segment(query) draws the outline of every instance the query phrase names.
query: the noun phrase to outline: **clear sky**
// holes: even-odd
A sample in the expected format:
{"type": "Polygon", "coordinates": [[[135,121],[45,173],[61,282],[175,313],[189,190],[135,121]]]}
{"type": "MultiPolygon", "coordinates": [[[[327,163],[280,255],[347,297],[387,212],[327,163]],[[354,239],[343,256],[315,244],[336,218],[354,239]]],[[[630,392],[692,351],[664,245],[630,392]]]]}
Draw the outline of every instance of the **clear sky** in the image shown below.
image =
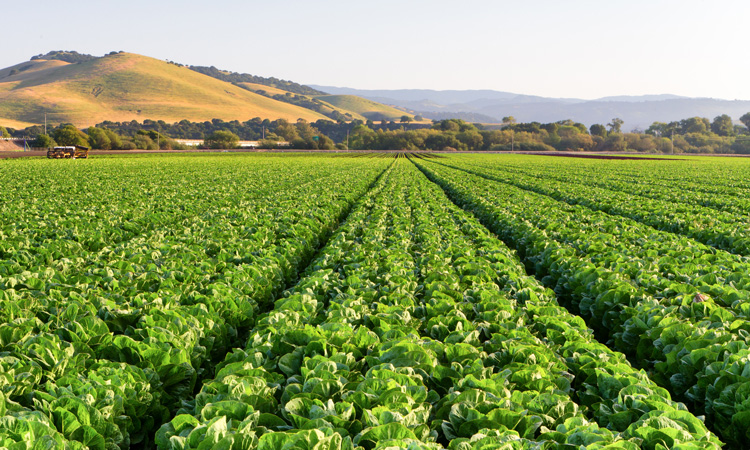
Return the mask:
{"type": "Polygon", "coordinates": [[[50,50],[72,50],[97,55],[120,50],[191,65],[215,66],[221,69],[287,79],[301,83],[369,89],[489,89],[553,97],[595,98],[612,95],[673,94],[689,96],[750,100],[750,60],[748,56],[750,0],[528,0],[524,1],[454,0],[344,0],[232,1],[158,0],[144,1],[78,0],[71,2],[41,0],[3,2],[3,44],[0,51],[0,67],[8,67],[50,50]]]}

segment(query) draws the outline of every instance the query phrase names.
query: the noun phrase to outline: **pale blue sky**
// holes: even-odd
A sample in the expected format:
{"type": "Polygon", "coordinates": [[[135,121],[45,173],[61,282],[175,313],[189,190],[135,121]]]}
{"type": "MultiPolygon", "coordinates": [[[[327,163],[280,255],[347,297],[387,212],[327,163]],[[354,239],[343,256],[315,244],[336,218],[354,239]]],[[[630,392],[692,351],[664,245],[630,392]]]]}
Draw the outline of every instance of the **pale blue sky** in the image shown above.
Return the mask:
{"type": "Polygon", "coordinates": [[[369,89],[491,89],[541,96],[592,98],[613,95],[670,94],[750,100],[750,64],[747,40],[750,18],[749,0],[658,0],[610,1],[606,0],[452,1],[396,0],[362,1],[325,0],[313,1],[142,1],[82,1],[66,2],[39,0],[32,2],[3,2],[4,27],[0,67],[13,65],[50,50],[71,50],[98,55],[121,50],[186,64],[208,66],[305,83],[369,89]]]}

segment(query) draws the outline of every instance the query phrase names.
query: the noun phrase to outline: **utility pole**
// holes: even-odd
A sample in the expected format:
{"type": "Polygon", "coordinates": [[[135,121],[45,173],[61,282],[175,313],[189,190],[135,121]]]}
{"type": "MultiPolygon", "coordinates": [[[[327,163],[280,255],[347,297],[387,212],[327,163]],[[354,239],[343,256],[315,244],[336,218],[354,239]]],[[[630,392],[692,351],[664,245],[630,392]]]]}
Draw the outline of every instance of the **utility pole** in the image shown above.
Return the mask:
{"type": "Polygon", "coordinates": [[[346,149],[349,150],[349,130],[347,130],[346,145],[346,149]]]}

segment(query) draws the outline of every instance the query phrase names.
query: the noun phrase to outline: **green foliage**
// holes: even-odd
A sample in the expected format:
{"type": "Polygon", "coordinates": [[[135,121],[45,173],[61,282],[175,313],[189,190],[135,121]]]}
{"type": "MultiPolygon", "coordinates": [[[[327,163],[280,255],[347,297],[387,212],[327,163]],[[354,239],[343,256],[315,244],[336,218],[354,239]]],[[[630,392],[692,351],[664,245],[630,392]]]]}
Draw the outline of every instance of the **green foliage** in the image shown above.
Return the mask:
{"type": "Polygon", "coordinates": [[[711,124],[711,131],[720,136],[730,136],[734,135],[734,128],[731,117],[725,114],[716,117],[711,124]]]}
{"type": "Polygon", "coordinates": [[[731,147],[732,152],[739,154],[750,154],[750,140],[746,137],[738,137],[734,142],[731,147]]]}
{"type": "Polygon", "coordinates": [[[48,148],[58,146],[54,139],[49,136],[45,134],[39,134],[30,146],[38,148],[48,148]]]}
{"type": "MultiPolygon", "coordinates": [[[[3,235],[0,292],[4,306],[0,311],[0,445],[10,448],[100,449],[153,448],[155,429],[171,418],[181,432],[196,423],[176,414],[179,408],[193,401],[198,381],[213,375],[224,356],[253,325],[261,312],[269,310],[277,293],[292,282],[320,244],[387,165],[389,161],[324,160],[304,158],[242,157],[96,158],[88,165],[61,165],[51,172],[47,160],[25,160],[3,172],[11,176],[0,180],[5,197],[17,205],[32,190],[38,200],[36,213],[7,209],[0,231],[3,235]],[[49,193],[51,185],[56,192],[81,193],[64,202],[49,193]],[[71,239],[48,239],[48,230],[64,234],[71,239]],[[28,253],[26,243],[34,241],[35,252],[28,253]],[[39,227],[41,214],[51,226],[39,227]],[[169,231],[189,225],[185,233],[169,231]],[[329,182],[312,186],[321,176],[329,182]],[[117,245],[118,252],[105,250],[117,245]]],[[[228,401],[201,406],[209,425],[195,431],[188,440],[191,445],[231,445],[255,448],[258,439],[223,440],[235,420],[277,431],[280,419],[273,421],[266,412],[254,414],[228,401]]],[[[230,379],[243,373],[243,368],[231,367],[223,373],[230,379]]],[[[282,379],[276,375],[267,380],[278,384],[282,379]]],[[[263,400],[274,404],[273,396],[263,395],[263,400]]]]}
{"type": "Polygon", "coordinates": [[[621,128],[624,123],[623,119],[617,118],[613,118],[611,122],[606,125],[609,127],[608,133],[611,134],[620,134],[621,132],[621,128]]]}
{"type": "Polygon", "coordinates": [[[38,60],[58,60],[70,63],[78,63],[85,62],[97,59],[97,57],[90,55],[86,54],[82,54],[75,51],[51,51],[45,54],[41,54],[31,57],[31,61],[38,60]]]}
{"type": "MultiPolygon", "coordinates": [[[[502,443],[525,449],[556,448],[656,448],[665,433],[697,448],[718,449],[721,444],[700,422],[647,377],[627,364],[625,357],[596,342],[586,324],[557,304],[553,293],[528,276],[513,252],[468,214],[454,205],[408,161],[397,160],[356,204],[345,221],[289,290],[277,297],[274,307],[257,321],[243,348],[231,353],[194,400],[156,435],[159,449],[191,449],[208,440],[213,446],[273,448],[456,449],[491,448],[502,443]],[[670,422],[658,423],[652,410],[664,414],[670,422]]],[[[442,167],[443,159],[429,167],[442,167]]]]}
{"type": "Polygon", "coordinates": [[[748,113],[746,113],[739,118],[740,122],[742,122],[749,131],[750,129],[750,112],[748,113]]]}
{"type": "Polygon", "coordinates": [[[91,145],[92,149],[101,149],[108,150],[113,148],[111,140],[108,134],[101,128],[89,127],[87,131],[91,145]]]}
{"type": "MultiPolygon", "coordinates": [[[[747,271],[748,238],[737,231],[737,214],[743,201],[732,195],[747,174],[744,161],[659,162],[624,161],[614,173],[603,171],[591,178],[589,171],[603,169],[600,162],[572,170],[583,162],[543,162],[537,157],[534,170],[531,165],[464,158],[449,165],[425,162],[433,179],[442,184],[455,201],[471,209],[503,239],[515,245],[527,264],[551,287],[601,335],[647,370],[654,380],[707,419],[706,423],[736,448],[747,447],[748,437],[742,425],[746,419],[745,391],[748,373],[742,373],[750,347],[743,328],[747,319],[745,275],[747,271]],[[689,181],[684,176],[687,167],[692,168],[689,181]]],[[[611,370],[576,373],[576,387],[580,401],[597,403],[597,422],[622,431],[627,439],[644,439],[644,447],[653,448],[659,441],[672,445],[701,422],[686,418],[684,406],[655,399],[654,393],[668,399],[662,389],[636,390],[616,363],[611,370]],[[640,404],[646,414],[633,422],[634,416],[607,404],[616,397],[632,405],[640,404]]],[[[585,357],[584,347],[572,347],[571,352],[585,357]]],[[[645,378],[645,374],[635,374],[633,380],[645,378]]]]}
{"type": "Polygon", "coordinates": [[[0,127],[0,137],[5,138],[9,138],[11,137],[10,134],[7,129],[1,126],[0,127]]]}
{"type": "MultiPolygon", "coordinates": [[[[725,194],[746,187],[746,162],[664,161],[594,161],[511,155],[415,155],[415,159],[242,154],[95,158],[82,165],[30,159],[8,164],[0,183],[3,192],[0,295],[0,443],[7,448],[114,449],[352,449],[621,448],[694,448],[718,450],[723,444],[680,400],[707,416],[707,424],[740,449],[747,445],[745,392],[747,384],[747,260],[694,240],[699,238],[747,254],[747,240],[736,227],[745,199],[725,194]],[[55,192],[80,193],[61,203],[55,192]],[[624,352],[620,353],[599,342],[593,333],[624,352]]],[[[570,123],[548,128],[563,139],[580,135],[570,123]]],[[[309,123],[292,125],[300,139],[315,131],[309,123]]],[[[390,135],[361,124],[357,135],[390,135]]],[[[540,126],[537,132],[516,132],[531,138],[550,132],[540,126]]],[[[438,130],[420,130],[426,135],[452,135],[438,130]]]]}
{"type": "Polygon", "coordinates": [[[710,130],[711,126],[708,119],[699,117],[694,117],[686,119],[679,122],[681,134],[696,133],[705,133],[710,130]]]}
{"type": "Polygon", "coordinates": [[[433,129],[444,131],[458,132],[473,131],[477,131],[477,127],[475,125],[471,124],[459,119],[450,119],[446,120],[439,121],[433,124],[433,129]]]}
{"type": "MultiPolygon", "coordinates": [[[[710,130],[710,122],[704,118],[691,118],[678,122],[665,123],[655,122],[644,133],[619,133],[623,137],[609,136],[604,125],[594,124],[589,131],[581,124],[568,120],[545,124],[535,122],[507,124],[503,129],[488,129],[456,119],[435,121],[429,131],[425,125],[388,122],[384,120],[379,126],[369,119],[366,123],[357,120],[347,123],[337,123],[326,120],[292,123],[282,119],[272,121],[255,118],[244,122],[234,121],[226,122],[219,119],[198,123],[185,120],[172,124],[161,121],[104,122],[95,127],[103,129],[113,149],[145,148],[184,149],[172,138],[203,139],[217,131],[230,131],[244,140],[260,140],[264,133],[268,139],[260,145],[264,148],[278,147],[271,141],[282,140],[293,143],[293,147],[304,149],[327,149],[346,142],[348,130],[349,148],[364,150],[402,149],[425,150],[441,150],[445,148],[464,150],[511,150],[511,140],[515,150],[533,151],[537,150],[590,151],[629,151],[645,153],[670,153],[673,147],[676,153],[720,153],[743,152],[742,141],[734,147],[735,129],[731,131],[732,135],[720,136],[710,130]],[[313,128],[315,132],[300,136],[300,126],[313,128]],[[319,135],[318,142],[311,138],[319,135]]],[[[36,125],[14,134],[36,136],[43,131],[36,125]]]]}
{"type": "Polygon", "coordinates": [[[204,141],[204,145],[209,148],[218,149],[227,149],[238,148],[240,137],[230,131],[219,130],[206,137],[204,141]]]}
{"type": "Polygon", "coordinates": [[[158,148],[157,144],[151,137],[146,134],[138,134],[130,140],[132,146],[126,143],[123,144],[123,147],[146,150],[157,150],[158,148]]]}
{"type": "Polygon", "coordinates": [[[54,130],[52,136],[55,142],[61,146],[75,146],[90,147],[91,145],[86,134],[79,130],[74,126],[70,124],[64,124],[54,130]]]}

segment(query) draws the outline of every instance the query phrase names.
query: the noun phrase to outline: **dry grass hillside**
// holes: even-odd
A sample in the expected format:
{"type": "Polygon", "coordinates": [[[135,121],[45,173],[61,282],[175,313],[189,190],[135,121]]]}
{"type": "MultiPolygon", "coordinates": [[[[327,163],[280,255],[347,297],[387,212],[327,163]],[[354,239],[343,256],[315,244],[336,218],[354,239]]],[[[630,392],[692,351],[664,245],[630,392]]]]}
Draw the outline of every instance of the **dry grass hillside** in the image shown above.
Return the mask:
{"type": "Polygon", "coordinates": [[[384,119],[398,121],[404,114],[413,118],[413,114],[408,113],[390,106],[357,96],[351,95],[326,95],[322,96],[316,96],[316,98],[331,105],[335,108],[341,111],[350,111],[367,119],[378,121],[384,119]]]}
{"type": "Polygon", "coordinates": [[[203,121],[215,118],[226,120],[248,120],[255,117],[274,119],[283,118],[293,122],[300,118],[312,121],[326,118],[320,114],[304,108],[268,98],[233,85],[173,64],[136,54],[119,53],[76,64],[59,61],[35,60],[0,70],[0,125],[19,127],[26,124],[43,123],[46,112],[50,123],[71,122],[78,126],[89,126],[106,120],[121,121],[152,119],[173,122],[182,120],[203,121]]]}

